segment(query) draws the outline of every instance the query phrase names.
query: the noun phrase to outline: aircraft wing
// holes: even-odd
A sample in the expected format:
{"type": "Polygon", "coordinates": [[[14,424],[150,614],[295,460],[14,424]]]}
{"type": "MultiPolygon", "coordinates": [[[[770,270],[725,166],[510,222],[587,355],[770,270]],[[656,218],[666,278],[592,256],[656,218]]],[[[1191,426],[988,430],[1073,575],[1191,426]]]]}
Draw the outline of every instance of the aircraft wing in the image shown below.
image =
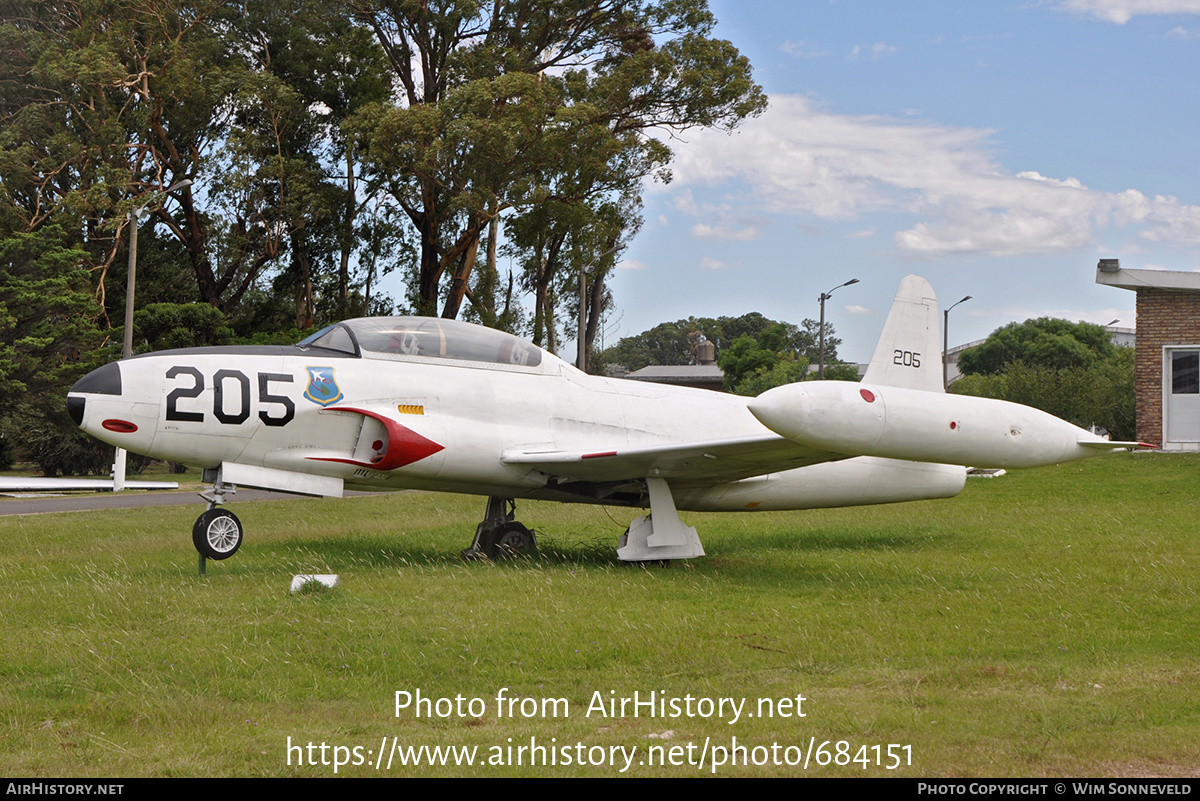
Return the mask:
{"type": "Polygon", "coordinates": [[[576,451],[566,450],[511,450],[504,453],[501,460],[505,464],[532,468],[560,479],[605,482],[658,477],[682,484],[695,482],[720,483],[847,458],[846,455],[804,446],[771,433],[760,436],[576,451]]]}

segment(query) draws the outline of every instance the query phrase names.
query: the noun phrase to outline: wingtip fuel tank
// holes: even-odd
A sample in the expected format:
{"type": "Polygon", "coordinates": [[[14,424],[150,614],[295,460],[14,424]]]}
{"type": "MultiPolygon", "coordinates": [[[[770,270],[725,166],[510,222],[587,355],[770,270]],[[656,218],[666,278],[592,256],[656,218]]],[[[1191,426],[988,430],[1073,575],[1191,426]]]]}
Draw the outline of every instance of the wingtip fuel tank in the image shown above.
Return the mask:
{"type": "Polygon", "coordinates": [[[889,386],[831,381],[796,383],[772,389],[749,402],[749,409],[764,425],[782,436],[808,446],[856,456],[868,456],[992,468],[1035,467],[1086,458],[1120,446],[1040,410],[1000,400],[955,395],[889,386]]]}

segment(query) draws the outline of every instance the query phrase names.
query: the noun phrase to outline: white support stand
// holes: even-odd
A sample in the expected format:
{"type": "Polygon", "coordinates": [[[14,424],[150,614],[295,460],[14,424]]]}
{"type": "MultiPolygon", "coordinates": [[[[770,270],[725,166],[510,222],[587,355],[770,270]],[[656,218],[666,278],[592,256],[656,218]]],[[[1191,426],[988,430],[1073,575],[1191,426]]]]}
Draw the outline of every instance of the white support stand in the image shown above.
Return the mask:
{"type": "Polygon", "coordinates": [[[618,558],[626,562],[684,559],[705,556],[696,528],[684,525],[678,516],[670,490],[665,480],[658,478],[647,478],[646,482],[650,493],[651,514],[634,520],[626,534],[622,536],[617,552],[618,558]]]}
{"type": "Polygon", "coordinates": [[[126,470],[127,455],[125,449],[121,448],[117,448],[115,452],[115,460],[112,468],[113,482],[112,492],[118,492],[124,490],[126,481],[126,470]]]}

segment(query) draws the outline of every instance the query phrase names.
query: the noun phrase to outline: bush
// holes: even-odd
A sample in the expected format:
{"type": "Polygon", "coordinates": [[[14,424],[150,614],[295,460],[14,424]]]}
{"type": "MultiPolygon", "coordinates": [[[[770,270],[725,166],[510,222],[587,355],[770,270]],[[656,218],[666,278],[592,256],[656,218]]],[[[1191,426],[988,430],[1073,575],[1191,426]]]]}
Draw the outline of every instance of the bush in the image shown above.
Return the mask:
{"type": "Polygon", "coordinates": [[[1105,429],[1115,440],[1130,441],[1136,438],[1134,415],[1134,351],[1130,348],[1117,347],[1110,356],[1089,367],[1058,368],[1014,362],[1008,364],[994,374],[965,376],[952,384],[950,391],[957,394],[996,398],[1035,407],[1087,429],[1094,425],[1105,429]]]}

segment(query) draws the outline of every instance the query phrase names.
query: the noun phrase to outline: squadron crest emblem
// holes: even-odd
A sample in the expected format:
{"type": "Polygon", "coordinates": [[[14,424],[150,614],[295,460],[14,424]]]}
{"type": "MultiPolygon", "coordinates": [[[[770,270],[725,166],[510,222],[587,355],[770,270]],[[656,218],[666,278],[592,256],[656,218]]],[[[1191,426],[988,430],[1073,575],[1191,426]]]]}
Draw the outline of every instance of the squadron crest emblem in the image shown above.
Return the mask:
{"type": "Polygon", "coordinates": [[[307,367],[309,381],[303,396],[323,408],[344,398],[334,376],[335,369],[331,367],[307,367]]]}

